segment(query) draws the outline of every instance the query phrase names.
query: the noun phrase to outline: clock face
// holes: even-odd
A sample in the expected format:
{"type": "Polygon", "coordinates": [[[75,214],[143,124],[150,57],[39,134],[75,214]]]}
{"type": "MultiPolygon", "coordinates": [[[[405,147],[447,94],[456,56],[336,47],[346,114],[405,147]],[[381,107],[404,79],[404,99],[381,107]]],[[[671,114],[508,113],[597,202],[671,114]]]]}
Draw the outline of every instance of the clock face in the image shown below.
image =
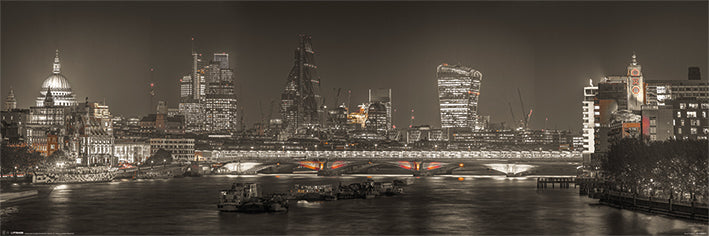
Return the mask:
{"type": "Polygon", "coordinates": [[[632,69],[631,71],[631,75],[634,76],[638,76],[640,75],[640,71],[637,69],[632,69]]]}
{"type": "Polygon", "coordinates": [[[632,88],[632,93],[635,94],[639,94],[640,90],[639,87],[635,86],[632,88]]]}

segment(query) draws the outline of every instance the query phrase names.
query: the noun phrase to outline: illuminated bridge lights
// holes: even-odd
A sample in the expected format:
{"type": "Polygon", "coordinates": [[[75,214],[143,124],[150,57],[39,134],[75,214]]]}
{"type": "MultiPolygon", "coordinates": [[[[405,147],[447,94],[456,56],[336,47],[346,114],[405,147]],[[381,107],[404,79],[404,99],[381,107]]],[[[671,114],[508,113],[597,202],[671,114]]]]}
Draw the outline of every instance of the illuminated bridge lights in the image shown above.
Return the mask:
{"type": "Polygon", "coordinates": [[[437,169],[443,167],[442,163],[440,162],[429,162],[424,164],[424,169],[429,170],[437,169]]]}
{"type": "Polygon", "coordinates": [[[299,164],[300,167],[302,167],[314,170],[319,170],[323,169],[323,163],[319,161],[300,161],[299,164]]]}
{"type": "Polygon", "coordinates": [[[397,166],[404,169],[411,170],[413,167],[412,163],[407,161],[398,161],[397,164],[397,166]]]}
{"type": "Polygon", "coordinates": [[[343,161],[335,161],[334,163],[333,161],[330,168],[333,169],[337,169],[345,166],[347,163],[343,161]]]}

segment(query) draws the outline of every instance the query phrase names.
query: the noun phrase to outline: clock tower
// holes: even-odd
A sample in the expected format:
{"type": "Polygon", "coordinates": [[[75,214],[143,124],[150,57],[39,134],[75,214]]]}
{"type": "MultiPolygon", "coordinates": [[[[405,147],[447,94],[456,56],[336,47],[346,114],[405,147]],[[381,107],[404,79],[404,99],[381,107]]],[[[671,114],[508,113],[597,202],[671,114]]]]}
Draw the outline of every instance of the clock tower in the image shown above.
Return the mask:
{"type": "Polygon", "coordinates": [[[641,65],[638,64],[635,53],[632,56],[632,61],[627,68],[627,82],[628,106],[629,110],[641,110],[641,106],[645,103],[645,99],[644,82],[641,70],[641,65]]]}

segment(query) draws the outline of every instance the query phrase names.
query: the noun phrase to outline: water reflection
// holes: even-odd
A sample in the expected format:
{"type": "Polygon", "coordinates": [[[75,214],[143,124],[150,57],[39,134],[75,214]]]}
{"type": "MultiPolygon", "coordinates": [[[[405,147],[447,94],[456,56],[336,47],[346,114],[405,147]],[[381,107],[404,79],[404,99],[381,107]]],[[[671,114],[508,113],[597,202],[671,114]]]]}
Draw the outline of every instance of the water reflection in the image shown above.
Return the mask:
{"type": "Polygon", "coordinates": [[[347,184],[366,180],[366,176],[320,177],[312,175],[280,175],[220,176],[91,184],[73,184],[53,186],[49,194],[11,206],[2,205],[4,211],[8,207],[16,207],[13,214],[3,214],[2,229],[41,233],[110,234],[370,234],[495,234],[499,235],[560,234],[604,235],[609,234],[678,234],[707,231],[706,225],[594,205],[598,201],[579,196],[574,188],[536,191],[534,178],[494,176],[477,176],[457,175],[415,178],[407,176],[371,176],[376,181],[390,181],[399,177],[417,181],[405,189],[405,195],[365,199],[313,202],[302,201],[292,202],[289,212],[262,214],[221,213],[216,208],[218,190],[227,188],[234,182],[253,182],[261,184],[263,193],[287,192],[293,184],[347,184]]]}

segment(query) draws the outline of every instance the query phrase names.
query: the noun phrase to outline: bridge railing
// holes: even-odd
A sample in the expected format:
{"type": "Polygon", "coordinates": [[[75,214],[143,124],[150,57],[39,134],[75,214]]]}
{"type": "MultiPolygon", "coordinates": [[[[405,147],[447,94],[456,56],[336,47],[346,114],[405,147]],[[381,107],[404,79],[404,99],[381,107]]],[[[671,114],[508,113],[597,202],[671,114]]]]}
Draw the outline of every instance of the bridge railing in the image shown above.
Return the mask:
{"type": "Polygon", "coordinates": [[[251,158],[370,158],[401,158],[405,159],[416,158],[422,158],[433,159],[440,158],[453,159],[457,158],[464,159],[471,159],[469,158],[481,159],[580,159],[582,156],[581,152],[557,151],[455,151],[420,151],[416,150],[398,151],[279,151],[271,150],[265,151],[243,150],[197,150],[211,157],[207,159],[228,159],[251,158]]]}

